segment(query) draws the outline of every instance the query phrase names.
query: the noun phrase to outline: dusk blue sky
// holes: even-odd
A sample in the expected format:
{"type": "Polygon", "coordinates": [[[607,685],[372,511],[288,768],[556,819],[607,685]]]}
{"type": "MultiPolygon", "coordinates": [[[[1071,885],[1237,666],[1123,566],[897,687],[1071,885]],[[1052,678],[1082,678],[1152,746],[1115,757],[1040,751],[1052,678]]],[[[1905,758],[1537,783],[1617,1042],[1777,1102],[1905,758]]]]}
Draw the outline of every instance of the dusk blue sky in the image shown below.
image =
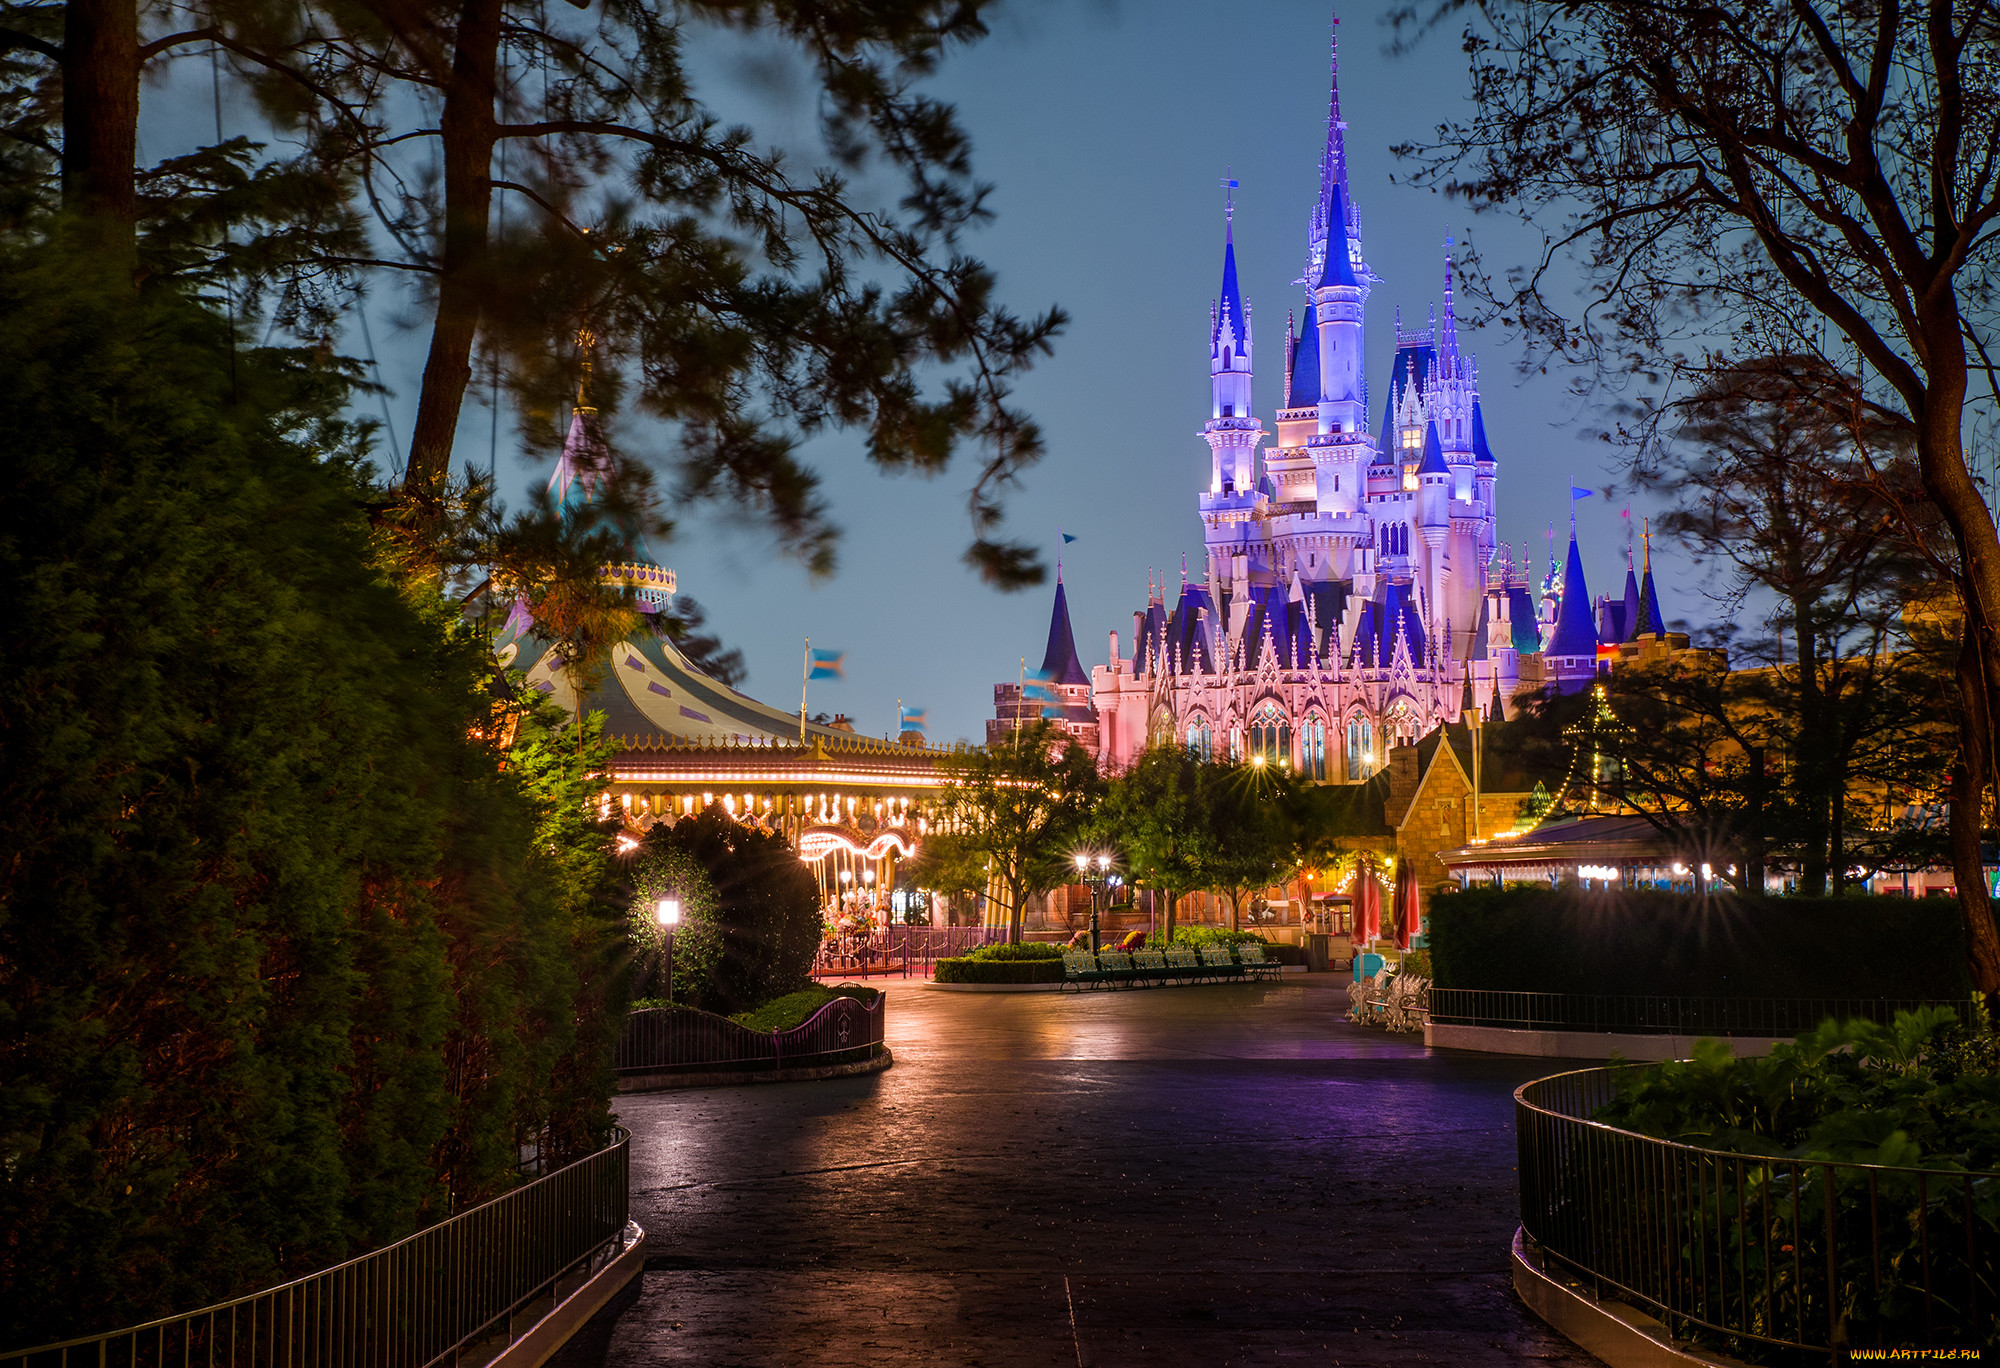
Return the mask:
{"type": "MultiPolygon", "coordinates": [[[[1019,385],[1018,400],[1043,423],[1049,453],[1008,499],[1008,532],[1056,551],[1058,527],[1078,537],[1062,557],[1077,642],[1087,666],[1104,662],[1110,630],[1129,653],[1132,612],[1144,606],[1149,568],[1176,581],[1183,552],[1199,576],[1202,543],[1194,496],[1208,481],[1206,333],[1222,265],[1222,177],[1238,179],[1236,237],[1243,292],[1254,314],[1257,412],[1272,427],[1287,310],[1296,310],[1327,106],[1329,9],[1318,3],[1209,4],[1175,0],[1014,0],[993,15],[993,37],[947,62],[933,88],[958,106],[997,217],[965,245],[998,270],[1004,298],[1022,314],[1059,302],[1074,320],[1053,354],[1019,385]]],[[[938,480],[880,477],[866,465],[859,436],[840,434],[810,447],[843,534],[837,576],[816,583],[758,533],[707,509],[682,518],[678,537],[657,551],[749,665],[748,692],[796,708],[803,641],[846,652],[846,679],[813,686],[812,709],[849,713],[864,733],[892,730],[897,699],[927,710],[932,740],[981,739],[994,685],[1041,658],[1054,584],[1012,595],[989,590],[959,560],[969,535],[962,504],[974,453],[938,480]]],[[[1395,310],[1416,321],[1441,297],[1444,237],[1468,233],[1464,206],[1406,183],[1411,169],[1388,150],[1468,112],[1466,64],[1453,32],[1434,35],[1413,56],[1389,57],[1379,2],[1342,11],[1340,77],[1352,184],[1367,260],[1381,280],[1368,300],[1369,377],[1378,408],[1391,357],[1395,310]]],[[[1620,473],[1616,452],[1587,437],[1597,417],[1571,396],[1568,375],[1521,376],[1519,350],[1496,332],[1464,331],[1461,340],[1478,357],[1487,430],[1498,461],[1500,535],[1541,562],[1551,521],[1565,535],[1570,482],[1601,488],[1620,473]]],[[[808,156],[814,104],[803,83],[787,94],[787,63],[765,47],[718,39],[695,47],[717,110],[808,156]]],[[[370,311],[398,438],[408,440],[424,343],[380,297],[370,311]]],[[[1621,589],[1624,567],[1623,500],[1596,496],[1577,505],[1592,594],[1621,589]]],[[[1499,269],[1539,251],[1540,236],[1503,220],[1468,225],[1489,268],[1499,269]]],[[[1683,556],[1655,540],[1667,619],[1706,616],[1683,556]]],[[[513,458],[505,422],[500,429],[501,490],[513,500],[549,468],[513,458]]],[[[469,407],[461,429],[461,457],[486,461],[489,413],[469,407]]],[[[213,134],[207,99],[174,109],[204,141],[213,134]]],[[[177,141],[155,114],[154,153],[177,141]]],[[[249,111],[231,99],[224,121],[235,126],[249,111]]]]}

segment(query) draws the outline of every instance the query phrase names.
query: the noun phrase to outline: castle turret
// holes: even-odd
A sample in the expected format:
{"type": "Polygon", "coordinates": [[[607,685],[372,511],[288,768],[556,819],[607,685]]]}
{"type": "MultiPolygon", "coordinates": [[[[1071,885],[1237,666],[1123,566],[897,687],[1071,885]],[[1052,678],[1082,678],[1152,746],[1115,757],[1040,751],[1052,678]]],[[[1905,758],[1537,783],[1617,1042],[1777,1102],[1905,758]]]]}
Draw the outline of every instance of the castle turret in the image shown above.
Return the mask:
{"type": "Polygon", "coordinates": [[[1548,678],[1562,692],[1574,692],[1590,683],[1597,670],[1597,637],[1592,621],[1592,607],[1580,559],[1573,515],[1571,533],[1553,634],[1543,652],[1548,678]]]}
{"type": "Polygon", "coordinates": [[[1249,312],[1240,293],[1233,240],[1233,203],[1226,208],[1225,243],[1221,295],[1212,310],[1210,335],[1211,415],[1202,433],[1213,453],[1211,492],[1250,493],[1256,486],[1256,453],[1264,433],[1252,410],[1252,333],[1249,312]]]}

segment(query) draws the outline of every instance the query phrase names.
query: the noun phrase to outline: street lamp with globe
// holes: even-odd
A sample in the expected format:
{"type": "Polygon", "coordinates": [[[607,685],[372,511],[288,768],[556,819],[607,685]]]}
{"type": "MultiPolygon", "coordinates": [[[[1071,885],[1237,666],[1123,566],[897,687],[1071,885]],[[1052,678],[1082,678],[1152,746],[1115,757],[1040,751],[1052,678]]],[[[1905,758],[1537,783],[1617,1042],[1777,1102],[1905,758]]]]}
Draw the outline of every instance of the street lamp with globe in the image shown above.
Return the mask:
{"type": "Polygon", "coordinates": [[[1098,893],[1108,886],[1115,886],[1117,880],[1111,873],[1112,857],[1106,853],[1078,852],[1074,858],[1079,877],[1090,893],[1090,943],[1093,956],[1101,949],[1098,893]]]}
{"type": "Polygon", "coordinates": [[[658,899],[655,910],[657,921],[663,932],[666,962],[666,997],[671,1001],[674,993],[672,966],[673,936],[681,917],[681,903],[678,897],[669,895],[658,899]]]}

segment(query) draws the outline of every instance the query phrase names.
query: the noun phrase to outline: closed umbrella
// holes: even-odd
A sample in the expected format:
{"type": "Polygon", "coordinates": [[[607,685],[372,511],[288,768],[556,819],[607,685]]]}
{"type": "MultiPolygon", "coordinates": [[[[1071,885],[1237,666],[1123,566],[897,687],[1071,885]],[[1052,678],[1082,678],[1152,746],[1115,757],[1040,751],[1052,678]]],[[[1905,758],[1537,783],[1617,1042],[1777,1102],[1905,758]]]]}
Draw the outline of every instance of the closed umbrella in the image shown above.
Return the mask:
{"type": "Polygon", "coordinates": [[[1380,934],[1380,889],[1371,864],[1364,861],[1357,872],[1356,883],[1355,925],[1358,939],[1364,944],[1374,941],[1380,934]]]}
{"type": "Polygon", "coordinates": [[[1406,862],[1398,869],[1394,900],[1398,946],[1407,951],[1420,923],[1420,895],[1411,866],[1406,862]]]}

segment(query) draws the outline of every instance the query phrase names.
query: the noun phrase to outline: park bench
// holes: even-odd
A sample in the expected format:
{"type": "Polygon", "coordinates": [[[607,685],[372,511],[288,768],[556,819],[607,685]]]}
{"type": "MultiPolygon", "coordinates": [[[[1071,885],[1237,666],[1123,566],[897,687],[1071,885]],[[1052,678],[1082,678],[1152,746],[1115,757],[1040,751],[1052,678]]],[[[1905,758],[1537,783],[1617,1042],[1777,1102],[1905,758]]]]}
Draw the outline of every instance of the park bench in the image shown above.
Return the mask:
{"type": "Polygon", "coordinates": [[[1139,976],[1133,965],[1132,956],[1120,951],[1100,951],[1096,958],[1100,974],[1107,985],[1114,987],[1135,986],[1139,976]]]}
{"type": "Polygon", "coordinates": [[[1236,962],[1229,947],[1224,945],[1211,945],[1202,948],[1202,964],[1209,977],[1218,979],[1243,977],[1244,968],[1236,962]]]}
{"type": "Polygon", "coordinates": [[[1192,949],[1185,946],[1170,946],[1163,952],[1168,974],[1176,983],[1187,983],[1195,981],[1202,976],[1200,959],[1192,949]]]}
{"type": "Polygon", "coordinates": [[[1159,949],[1140,949],[1131,954],[1132,967],[1138,975],[1152,986],[1161,986],[1169,976],[1168,964],[1165,956],[1159,949]]]}
{"type": "Polygon", "coordinates": [[[1094,958],[1088,950],[1066,950],[1063,955],[1065,974],[1063,985],[1064,989],[1104,986],[1105,980],[1094,958]]]}
{"type": "Polygon", "coordinates": [[[1254,943],[1246,943],[1238,947],[1240,961],[1247,976],[1262,979],[1275,979],[1281,975],[1283,967],[1278,961],[1266,959],[1264,946],[1254,943]]]}

